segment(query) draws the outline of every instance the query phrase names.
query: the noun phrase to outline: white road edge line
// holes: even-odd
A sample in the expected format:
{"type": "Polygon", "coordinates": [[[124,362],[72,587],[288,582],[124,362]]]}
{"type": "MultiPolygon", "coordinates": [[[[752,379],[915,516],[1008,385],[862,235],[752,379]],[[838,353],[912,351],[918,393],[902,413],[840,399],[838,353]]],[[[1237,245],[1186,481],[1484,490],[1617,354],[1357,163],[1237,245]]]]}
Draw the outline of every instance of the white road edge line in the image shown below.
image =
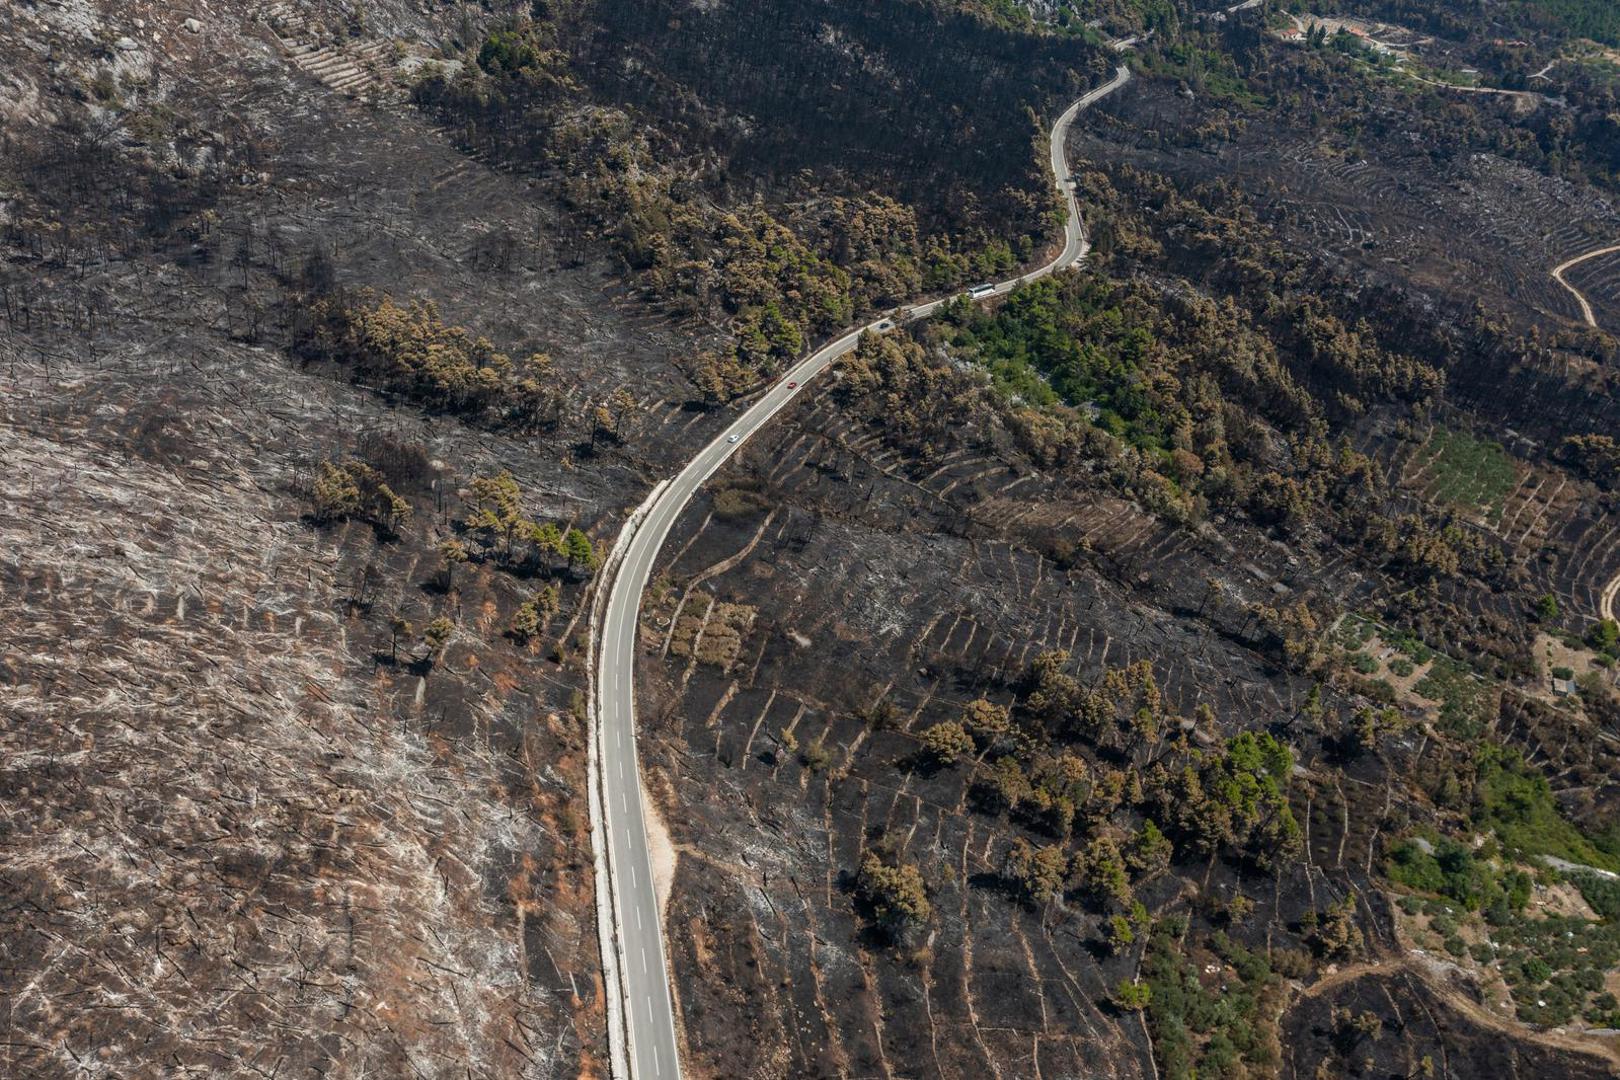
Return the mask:
{"type": "MultiPolygon", "coordinates": [[[[591,604],[591,631],[587,639],[587,667],[591,677],[591,693],[587,712],[588,734],[588,801],[591,814],[591,841],[598,938],[605,987],[622,987],[622,939],[614,931],[621,923],[617,891],[613,886],[610,852],[611,843],[605,803],[601,712],[596,647],[605,613],[612,571],[622,559],[639,526],[669,484],[666,479],[657,483],[642,504],[628,516],[593,585],[596,591],[591,604]]],[[[605,994],[610,1075],[621,1078],[630,1076],[629,1022],[624,996],[610,991],[605,994]]]]}
{"type": "MultiPolygon", "coordinates": [[[[825,345],[783,373],[741,417],[693,458],[673,479],[660,481],[623,527],[595,579],[587,661],[592,678],[589,714],[591,836],[596,872],[598,931],[608,1009],[610,1073],[620,1080],[645,1080],[638,1065],[637,1042],[651,1046],[654,1077],[661,1075],[660,1046],[671,1050],[673,1077],[681,1077],[672,988],[667,975],[660,917],[648,931],[641,926],[640,903],[630,902],[636,910],[646,992],[656,989],[666,1007],[661,1015],[652,992],[644,993],[648,1018],[642,1031],[631,1006],[633,980],[626,959],[626,925],[615,855],[628,864],[632,893],[640,890],[637,861],[646,861],[651,904],[660,904],[645,842],[645,815],[635,736],[634,645],[639,626],[640,602],[664,539],[693,493],[744,443],[834,361],[854,349],[864,333],[927,317],[964,292],[902,308],[892,319],[887,313],[825,345]],[[618,756],[622,813],[629,818],[628,792],[637,793],[636,813],[643,816],[642,844],[638,850],[628,822],[622,823],[625,850],[619,853],[606,789],[614,778],[605,768],[606,742],[603,727],[612,721],[615,750],[628,743],[618,756]],[[658,979],[652,981],[646,951],[648,933],[660,962],[658,979]],[[611,711],[602,704],[609,695],[623,695],[611,711]],[[618,648],[607,648],[610,631],[618,648]]],[[[1057,118],[1050,136],[1053,179],[1068,209],[1063,248],[1051,262],[1023,276],[996,285],[988,296],[998,296],[1081,261],[1091,249],[1070,180],[1065,147],[1069,126],[1078,113],[1131,81],[1130,67],[1120,63],[1112,80],[1084,94],[1057,118]]],[[[1130,42],[1117,42],[1113,48],[1122,52],[1130,42]]]]}

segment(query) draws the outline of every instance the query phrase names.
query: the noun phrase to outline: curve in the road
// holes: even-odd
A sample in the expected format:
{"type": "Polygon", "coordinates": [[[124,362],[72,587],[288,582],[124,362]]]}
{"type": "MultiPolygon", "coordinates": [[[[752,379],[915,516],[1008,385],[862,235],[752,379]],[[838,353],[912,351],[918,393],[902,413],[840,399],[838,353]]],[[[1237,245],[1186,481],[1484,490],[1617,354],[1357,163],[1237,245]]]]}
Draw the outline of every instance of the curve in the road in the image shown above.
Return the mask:
{"type": "MultiPolygon", "coordinates": [[[[1580,307],[1586,323],[1595,328],[1599,327],[1592,305],[1581,292],[1568,282],[1564,275],[1570,269],[1589,260],[1620,252],[1620,245],[1611,245],[1584,254],[1566,261],[1553,269],[1550,274],[1557,282],[1574,296],[1580,307]]],[[[1599,620],[1617,620],[1616,605],[1620,600],[1620,575],[1604,586],[1599,596],[1598,613],[1599,620]]]]}
{"type": "Polygon", "coordinates": [[[1574,296],[1582,311],[1585,321],[1594,328],[1598,326],[1592,306],[1584,295],[1567,281],[1564,274],[1574,267],[1584,262],[1620,251],[1620,245],[1612,245],[1578,256],[1563,263],[1551,270],[1551,275],[1557,282],[1574,296]]]}
{"type": "Polygon", "coordinates": [[[1472,86],[1449,83],[1419,75],[1413,72],[1406,72],[1407,76],[1417,82],[1438,88],[1460,92],[1501,96],[1523,101],[1538,102],[1545,96],[1536,92],[1515,90],[1486,86],[1472,86]]]}
{"type": "MultiPolygon", "coordinates": [[[[673,1080],[680,1075],[679,1049],[661,927],[661,910],[654,886],[635,743],[634,665],[642,594],[664,540],[692,495],[733,453],[834,361],[853,350],[864,332],[892,329],[892,321],[882,317],[845,333],[784,373],[758,400],[651,497],[625,527],[602,570],[606,601],[595,623],[594,748],[598,768],[593,778],[593,839],[604,838],[609,903],[614,933],[602,935],[607,994],[620,996],[623,1030],[611,1021],[620,1008],[610,1006],[610,1050],[617,1070],[626,1069],[633,1080],[673,1080]]],[[[1063,249],[1050,263],[1019,278],[1002,283],[977,298],[1006,294],[1020,283],[1037,279],[1078,262],[1089,251],[1063,148],[1071,122],[1081,111],[1127,84],[1132,74],[1123,63],[1110,81],[1081,97],[1057,119],[1051,134],[1051,165],[1068,210],[1063,249]]],[[[925,318],[961,293],[908,308],[907,319],[925,318]]]]}

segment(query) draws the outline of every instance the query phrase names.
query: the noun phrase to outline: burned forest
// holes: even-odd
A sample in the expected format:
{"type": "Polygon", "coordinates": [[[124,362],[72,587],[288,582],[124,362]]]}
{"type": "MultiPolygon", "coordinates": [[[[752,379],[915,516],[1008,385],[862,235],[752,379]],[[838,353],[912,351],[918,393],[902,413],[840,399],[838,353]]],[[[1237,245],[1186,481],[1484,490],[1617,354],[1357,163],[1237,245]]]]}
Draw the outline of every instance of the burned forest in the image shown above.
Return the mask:
{"type": "Polygon", "coordinates": [[[946,1078],[1159,1080],[1620,1077],[1620,22],[1604,0],[772,0],[13,0],[0,7],[0,1077],[87,1077],[946,1078]]]}

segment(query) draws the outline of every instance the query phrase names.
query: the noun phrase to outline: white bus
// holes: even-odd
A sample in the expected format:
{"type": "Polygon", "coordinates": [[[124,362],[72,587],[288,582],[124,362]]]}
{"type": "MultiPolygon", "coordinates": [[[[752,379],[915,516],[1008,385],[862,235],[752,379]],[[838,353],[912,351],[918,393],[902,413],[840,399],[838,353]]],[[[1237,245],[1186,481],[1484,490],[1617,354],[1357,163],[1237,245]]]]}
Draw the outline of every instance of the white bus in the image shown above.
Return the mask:
{"type": "Polygon", "coordinates": [[[968,294],[970,298],[976,300],[992,294],[995,290],[995,285],[988,283],[975,286],[970,289],[968,294]]]}

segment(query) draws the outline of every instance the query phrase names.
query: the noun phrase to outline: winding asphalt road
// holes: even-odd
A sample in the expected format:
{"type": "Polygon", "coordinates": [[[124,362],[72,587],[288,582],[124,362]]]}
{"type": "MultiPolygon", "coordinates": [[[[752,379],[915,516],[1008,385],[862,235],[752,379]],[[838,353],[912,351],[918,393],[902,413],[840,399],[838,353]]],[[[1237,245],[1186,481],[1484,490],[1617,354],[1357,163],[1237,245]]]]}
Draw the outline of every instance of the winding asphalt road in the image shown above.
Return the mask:
{"type": "MultiPolygon", "coordinates": [[[[661,908],[654,888],[636,751],[634,666],[642,594],[667,535],[692,495],[732,454],[835,360],[855,349],[862,333],[891,329],[891,319],[880,318],[840,336],[793,367],[651,498],[640,518],[627,527],[603,572],[611,575],[597,642],[596,714],[603,822],[614,932],[606,993],[620,995],[624,1009],[623,1043],[612,1033],[634,1080],[673,1080],[680,1075],[679,1049],[661,928],[661,908]],[[612,986],[614,966],[620,986],[612,986]]],[[[983,297],[1007,293],[1022,282],[1033,281],[1076,263],[1089,251],[1063,150],[1070,124],[1081,111],[1124,86],[1132,78],[1128,67],[1120,64],[1112,80],[1081,97],[1059,117],[1051,133],[1051,165],[1068,209],[1064,247],[1052,262],[1022,277],[1001,283],[983,297]]],[[[960,293],[905,309],[906,320],[927,317],[960,293]]]]}

